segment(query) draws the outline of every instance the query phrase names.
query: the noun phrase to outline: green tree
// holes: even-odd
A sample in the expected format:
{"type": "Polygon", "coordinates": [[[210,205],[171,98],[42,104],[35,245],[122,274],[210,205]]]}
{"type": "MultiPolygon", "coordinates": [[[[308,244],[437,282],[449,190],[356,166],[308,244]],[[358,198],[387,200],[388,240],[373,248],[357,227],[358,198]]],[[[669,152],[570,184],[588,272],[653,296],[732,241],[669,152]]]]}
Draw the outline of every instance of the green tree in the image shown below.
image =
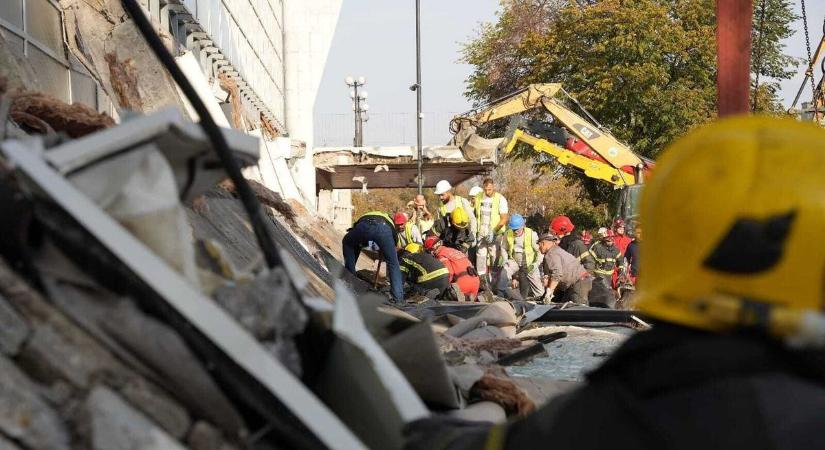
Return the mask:
{"type": "MultiPolygon", "coordinates": [[[[551,2],[536,0],[511,0],[502,2],[502,10],[495,23],[483,26],[478,36],[464,47],[464,60],[476,68],[468,79],[467,96],[478,103],[486,102],[530,83],[561,82],[602,124],[644,156],[655,157],[662,148],[693,127],[714,117],[716,96],[715,8],[713,0],[601,0],[583,8],[574,2],[551,2]]],[[[758,109],[777,109],[775,83],[790,76],[786,68],[794,60],[783,53],[781,41],[791,33],[790,24],[795,18],[787,0],[765,0],[765,14],[754,38],[758,43],[760,83],[758,109]]],[[[757,2],[756,15],[762,10],[757,2]]]]}
{"type": "Polygon", "coordinates": [[[791,10],[791,0],[755,0],[753,21],[751,70],[752,74],[751,93],[752,110],[759,112],[769,112],[777,113],[784,110],[778,95],[780,80],[791,78],[795,73],[795,69],[802,61],[785,54],[785,47],[783,41],[793,35],[795,30],[791,28],[791,24],[800,17],[791,10]]]}

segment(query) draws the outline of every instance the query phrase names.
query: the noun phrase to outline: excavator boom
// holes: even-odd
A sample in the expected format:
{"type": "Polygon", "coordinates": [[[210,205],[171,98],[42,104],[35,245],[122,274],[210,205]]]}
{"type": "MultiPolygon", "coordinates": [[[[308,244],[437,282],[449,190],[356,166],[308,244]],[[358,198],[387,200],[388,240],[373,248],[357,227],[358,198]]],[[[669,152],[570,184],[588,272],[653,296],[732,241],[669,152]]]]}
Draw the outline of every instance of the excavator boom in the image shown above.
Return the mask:
{"type": "Polygon", "coordinates": [[[576,167],[583,171],[585,175],[604,180],[619,187],[638,183],[635,174],[637,168],[650,169],[652,164],[638,156],[628,147],[613,136],[582,108],[582,112],[587,115],[587,119],[567,107],[559,96],[561,94],[580,107],[577,102],[564,91],[561,84],[555,83],[534,84],[455,117],[451,123],[451,130],[459,140],[467,143],[468,139],[464,134],[475,131],[475,127],[496,120],[541,108],[552,116],[555,125],[564,129],[575,140],[566,143],[552,142],[530,134],[517,127],[508,133],[501,145],[505,153],[509,153],[517,142],[525,142],[537,150],[555,157],[559,163],[576,167]]]}

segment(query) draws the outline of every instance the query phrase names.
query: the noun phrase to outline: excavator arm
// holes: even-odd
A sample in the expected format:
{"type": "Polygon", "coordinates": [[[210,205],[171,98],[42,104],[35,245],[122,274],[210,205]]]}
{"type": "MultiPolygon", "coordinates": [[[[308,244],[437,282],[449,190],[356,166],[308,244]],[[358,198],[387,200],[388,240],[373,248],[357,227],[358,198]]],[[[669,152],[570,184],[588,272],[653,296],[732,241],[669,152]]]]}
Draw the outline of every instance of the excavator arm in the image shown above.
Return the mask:
{"type": "MultiPolygon", "coordinates": [[[[458,137],[469,132],[474,132],[476,127],[482,124],[528,111],[541,108],[553,117],[554,124],[562,128],[573,138],[564,142],[553,142],[531,134],[518,126],[512,127],[500,146],[505,154],[511,152],[517,142],[524,142],[538,151],[551,155],[561,164],[575,167],[583,171],[586,176],[606,181],[618,187],[635,184],[640,181],[635,175],[639,168],[646,171],[652,168],[652,163],[640,157],[614,137],[581,107],[581,111],[589,117],[586,119],[567,107],[559,97],[561,93],[578,106],[577,102],[564,91],[560,83],[547,84],[532,84],[527,87],[456,117],[451,121],[451,131],[458,137]]],[[[458,140],[468,141],[465,136],[458,140]]]]}

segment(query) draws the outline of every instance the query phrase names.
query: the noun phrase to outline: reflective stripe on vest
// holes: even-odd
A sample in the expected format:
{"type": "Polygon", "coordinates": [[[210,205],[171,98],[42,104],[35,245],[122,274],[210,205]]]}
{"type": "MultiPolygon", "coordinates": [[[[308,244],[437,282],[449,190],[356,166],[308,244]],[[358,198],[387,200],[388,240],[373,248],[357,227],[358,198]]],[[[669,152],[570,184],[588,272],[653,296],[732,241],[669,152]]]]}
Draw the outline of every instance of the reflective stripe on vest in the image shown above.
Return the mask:
{"type": "MultiPolygon", "coordinates": [[[[500,216],[499,209],[501,194],[496,191],[493,196],[490,217],[489,227],[492,232],[499,223],[501,218],[500,216]]],[[[486,193],[483,192],[476,195],[474,205],[478,227],[480,229],[482,221],[481,208],[481,202],[486,193]]],[[[503,231],[504,227],[502,227],[499,232],[503,231]]]]}
{"type": "MultiPolygon", "coordinates": [[[[416,262],[408,258],[402,257],[402,261],[406,264],[411,266],[418,270],[421,275],[416,279],[416,283],[422,283],[443,276],[448,276],[449,272],[447,268],[443,267],[435,270],[431,272],[429,272],[422,266],[416,262]]],[[[402,271],[408,272],[405,267],[402,266],[402,271]]]]}
{"type": "Polygon", "coordinates": [[[372,211],[364,214],[359,218],[357,222],[366,217],[380,217],[384,219],[391,225],[393,229],[395,229],[395,225],[393,221],[388,214],[385,213],[380,211],[372,211]]]}
{"type": "Polygon", "coordinates": [[[612,270],[603,270],[597,269],[593,271],[597,274],[609,276],[613,276],[612,275],[614,271],[612,270]]]}
{"type": "MultiPolygon", "coordinates": [[[[532,229],[525,227],[524,230],[524,240],[523,244],[525,255],[525,262],[527,266],[531,266],[536,261],[536,253],[532,245],[534,233],[532,229]]],[[[511,259],[513,259],[513,253],[515,237],[513,230],[509,229],[507,231],[506,237],[508,244],[508,254],[511,259]]]]}

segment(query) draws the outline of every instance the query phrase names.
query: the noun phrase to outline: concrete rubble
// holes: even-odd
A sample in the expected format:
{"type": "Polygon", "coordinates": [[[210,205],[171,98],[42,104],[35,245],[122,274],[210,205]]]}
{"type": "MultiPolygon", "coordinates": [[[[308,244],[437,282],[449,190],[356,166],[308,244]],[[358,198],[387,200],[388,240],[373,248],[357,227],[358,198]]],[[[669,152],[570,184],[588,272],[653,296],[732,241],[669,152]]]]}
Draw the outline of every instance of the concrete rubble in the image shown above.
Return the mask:
{"type": "MultiPolygon", "coordinates": [[[[384,306],[369,284],[341,269],[341,233],[297,203],[250,180],[264,213],[266,231],[278,248],[282,264],[268,269],[236,187],[224,177],[205,135],[190,120],[180,93],[149,52],[117,2],[64,2],[69,47],[121,110],[131,108],[135,114],[113,118],[78,104],[69,105],[40,92],[28,75],[35,69],[7,52],[0,36],[0,106],[0,151],[0,323],[0,449],[176,449],[213,450],[289,448],[400,448],[403,444],[402,427],[431,413],[498,422],[528,413],[581,380],[581,373],[594,366],[632,331],[626,327],[597,329],[569,324],[521,323],[526,307],[489,297],[477,304],[424,302],[401,310],[384,306]],[[544,346],[548,354],[504,368],[500,359],[536,344],[542,336],[563,330],[567,336],[544,346]]],[[[245,166],[253,165],[259,151],[258,140],[236,130],[224,129],[234,156],[245,166]]],[[[443,149],[451,157],[463,157],[457,149],[443,149]]],[[[364,257],[358,268],[373,267],[364,257]]],[[[319,155],[331,161],[341,154],[319,155]]]]}

